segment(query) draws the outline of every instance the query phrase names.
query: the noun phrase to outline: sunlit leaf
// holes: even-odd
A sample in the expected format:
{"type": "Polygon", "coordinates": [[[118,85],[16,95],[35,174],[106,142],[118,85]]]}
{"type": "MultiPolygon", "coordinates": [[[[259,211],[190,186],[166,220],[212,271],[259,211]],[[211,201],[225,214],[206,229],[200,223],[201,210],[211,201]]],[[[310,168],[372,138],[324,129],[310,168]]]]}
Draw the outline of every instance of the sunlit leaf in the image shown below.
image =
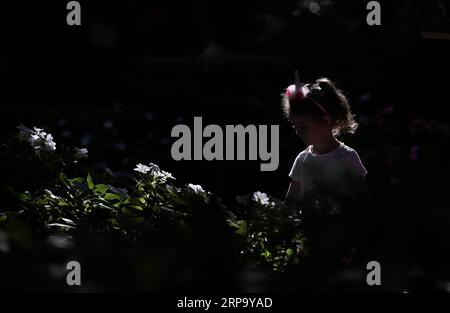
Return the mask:
{"type": "Polygon", "coordinates": [[[44,225],[47,227],[56,227],[69,228],[73,228],[75,227],[70,225],[59,223],[52,223],[44,225]]]}
{"type": "Polygon", "coordinates": [[[106,193],[103,198],[106,200],[115,200],[115,199],[119,200],[122,198],[119,195],[111,193],[106,193]]]}
{"type": "Polygon", "coordinates": [[[95,185],[94,184],[91,176],[89,172],[86,179],[87,184],[89,189],[93,190],[95,185]]]}
{"type": "Polygon", "coordinates": [[[104,184],[99,184],[95,185],[94,191],[97,193],[103,194],[108,190],[108,186],[104,184]]]}

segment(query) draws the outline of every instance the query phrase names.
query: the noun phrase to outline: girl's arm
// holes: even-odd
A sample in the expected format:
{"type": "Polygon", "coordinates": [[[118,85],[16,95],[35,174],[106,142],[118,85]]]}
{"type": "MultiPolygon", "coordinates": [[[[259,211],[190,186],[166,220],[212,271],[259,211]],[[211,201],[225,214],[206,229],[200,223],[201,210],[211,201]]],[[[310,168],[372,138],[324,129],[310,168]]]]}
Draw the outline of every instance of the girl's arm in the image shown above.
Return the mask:
{"type": "Polygon", "coordinates": [[[301,199],[301,183],[300,183],[296,181],[292,180],[289,185],[285,200],[285,202],[290,203],[299,203],[301,199]]]}

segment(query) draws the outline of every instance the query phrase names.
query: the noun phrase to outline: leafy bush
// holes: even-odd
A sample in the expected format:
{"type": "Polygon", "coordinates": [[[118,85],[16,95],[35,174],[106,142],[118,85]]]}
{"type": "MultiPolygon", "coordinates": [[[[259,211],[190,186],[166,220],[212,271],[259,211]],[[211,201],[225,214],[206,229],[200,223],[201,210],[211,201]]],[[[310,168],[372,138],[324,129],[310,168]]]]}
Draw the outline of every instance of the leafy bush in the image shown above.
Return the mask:
{"type": "Polygon", "coordinates": [[[276,271],[283,271],[290,265],[298,265],[299,261],[299,257],[306,254],[305,240],[300,231],[300,217],[298,211],[285,205],[279,200],[274,198],[270,198],[264,193],[256,192],[250,197],[243,196],[237,197],[238,205],[234,210],[237,214],[237,218],[230,221],[230,225],[236,228],[236,233],[241,236],[242,244],[240,253],[244,261],[252,268],[272,269],[276,271]]]}
{"type": "Polygon", "coordinates": [[[241,270],[250,269],[284,271],[287,267],[299,264],[299,257],[305,252],[304,239],[299,231],[300,219],[295,208],[288,208],[280,201],[258,191],[250,196],[239,196],[234,204],[226,206],[222,200],[198,185],[178,183],[171,173],[162,170],[155,164],[137,164],[133,181],[120,180],[109,169],[102,174],[95,174],[83,163],[87,156],[88,150],[57,145],[51,135],[38,128],[30,129],[21,124],[18,138],[11,138],[1,149],[2,164],[8,164],[9,178],[2,183],[14,200],[6,203],[0,212],[0,252],[7,256],[5,266],[13,266],[17,269],[5,274],[16,288],[64,288],[61,272],[54,269],[55,263],[54,254],[59,255],[58,262],[82,257],[82,264],[93,264],[88,280],[90,288],[98,291],[125,287],[104,274],[113,270],[113,266],[128,265],[120,268],[120,276],[127,281],[125,288],[141,290],[157,290],[209,285],[234,286],[241,270]],[[40,259],[22,283],[13,277],[21,276],[20,264],[28,268],[24,256],[30,259],[40,259]],[[91,244],[100,241],[104,249],[94,249],[91,244]],[[99,265],[99,259],[111,261],[99,265]],[[209,279],[207,273],[211,273],[215,280],[209,279]],[[34,278],[35,286],[30,281],[29,276],[34,278]],[[43,287],[39,280],[48,282],[43,287]]]}

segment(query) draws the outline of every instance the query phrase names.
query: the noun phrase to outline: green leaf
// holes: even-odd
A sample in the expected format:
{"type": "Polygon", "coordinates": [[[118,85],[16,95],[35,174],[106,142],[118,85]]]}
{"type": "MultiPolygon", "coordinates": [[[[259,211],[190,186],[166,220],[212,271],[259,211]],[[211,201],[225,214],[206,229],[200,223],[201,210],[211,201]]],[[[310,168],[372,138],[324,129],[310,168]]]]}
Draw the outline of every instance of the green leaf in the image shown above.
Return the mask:
{"type": "Polygon", "coordinates": [[[143,198],[130,198],[126,199],[124,203],[133,205],[138,206],[142,206],[140,205],[145,204],[145,199],[143,198]]]}
{"type": "Polygon", "coordinates": [[[119,195],[111,193],[106,193],[103,198],[106,200],[112,200],[116,199],[119,200],[122,198],[119,195]]]}
{"type": "Polygon", "coordinates": [[[136,206],[134,205],[129,207],[139,211],[142,211],[144,209],[140,206],[136,206]]]}
{"type": "Polygon", "coordinates": [[[72,183],[82,183],[83,181],[83,179],[79,177],[75,178],[68,180],[72,183]]]}
{"type": "Polygon", "coordinates": [[[24,193],[19,193],[18,196],[19,200],[25,202],[27,202],[30,198],[28,194],[24,193]]]}
{"type": "Polygon", "coordinates": [[[122,204],[122,202],[116,202],[118,203],[113,204],[114,209],[115,208],[119,208],[122,204]]]}
{"type": "Polygon", "coordinates": [[[245,221],[241,220],[240,220],[236,222],[230,222],[230,225],[236,228],[235,233],[242,236],[247,236],[247,225],[245,221]]]}
{"type": "Polygon", "coordinates": [[[108,186],[103,184],[97,184],[95,187],[94,191],[97,193],[103,194],[108,190],[108,186]]]}
{"type": "Polygon", "coordinates": [[[94,184],[91,176],[89,172],[86,179],[88,187],[91,190],[93,190],[95,186],[95,184],[94,184]]]}
{"type": "Polygon", "coordinates": [[[59,179],[65,186],[69,186],[69,181],[68,183],[67,177],[64,173],[60,173],[59,178],[59,179]]]}

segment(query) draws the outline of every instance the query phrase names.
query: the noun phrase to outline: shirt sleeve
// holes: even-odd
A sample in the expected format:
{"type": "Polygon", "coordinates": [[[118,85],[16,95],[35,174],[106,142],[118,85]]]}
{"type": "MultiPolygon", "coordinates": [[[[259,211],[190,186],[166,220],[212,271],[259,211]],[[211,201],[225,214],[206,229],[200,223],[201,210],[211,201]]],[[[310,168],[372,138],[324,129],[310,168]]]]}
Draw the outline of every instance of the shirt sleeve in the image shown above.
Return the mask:
{"type": "Polygon", "coordinates": [[[289,176],[292,180],[299,182],[301,182],[302,175],[301,170],[301,165],[299,156],[297,156],[290,171],[289,176]]]}
{"type": "Polygon", "coordinates": [[[356,151],[352,150],[347,156],[346,162],[347,160],[347,166],[350,176],[356,179],[359,178],[363,177],[367,174],[367,170],[366,169],[362,163],[360,158],[356,151]]]}

